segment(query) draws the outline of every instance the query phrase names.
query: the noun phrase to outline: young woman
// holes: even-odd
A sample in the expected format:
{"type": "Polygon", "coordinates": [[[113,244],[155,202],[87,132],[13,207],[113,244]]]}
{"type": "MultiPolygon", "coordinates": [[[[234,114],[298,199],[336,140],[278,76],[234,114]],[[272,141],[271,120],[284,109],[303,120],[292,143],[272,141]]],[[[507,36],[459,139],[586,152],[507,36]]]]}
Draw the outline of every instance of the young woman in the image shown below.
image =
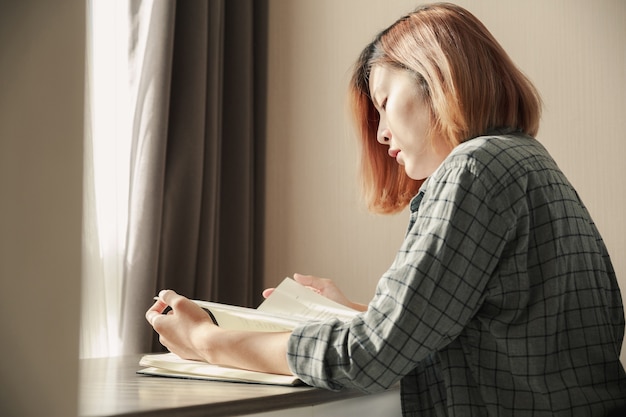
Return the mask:
{"type": "Polygon", "coordinates": [[[364,311],[347,324],[336,320],[303,326],[290,333],[231,332],[214,326],[200,308],[171,290],[164,290],[146,316],[168,349],[183,357],[262,371],[294,374],[310,385],[336,390],[346,386],[371,392],[384,389],[401,380],[404,416],[430,415],[603,416],[626,404],[626,375],[619,359],[624,330],[624,315],[620,292],[609,256],[601,237],[578,195],[543,146],[535,138],[539,125],[541,101],[531,82],[521,73],[485,27],[466,10],[451,4],[434,4],[420,8],[395,22],[364,49],[353,72],[350,95],[361,140],[363,189],[372,210],[385,213],[396,212],[410,204],[410,221],[405,240],[388,271],[381,277],[375,295],[367,307],[350,302],[330,280],[296,274],[295,279],[333,299],[364,311]],[[173,309],[169,315],[161,314],[168,304],[173,309]]]}

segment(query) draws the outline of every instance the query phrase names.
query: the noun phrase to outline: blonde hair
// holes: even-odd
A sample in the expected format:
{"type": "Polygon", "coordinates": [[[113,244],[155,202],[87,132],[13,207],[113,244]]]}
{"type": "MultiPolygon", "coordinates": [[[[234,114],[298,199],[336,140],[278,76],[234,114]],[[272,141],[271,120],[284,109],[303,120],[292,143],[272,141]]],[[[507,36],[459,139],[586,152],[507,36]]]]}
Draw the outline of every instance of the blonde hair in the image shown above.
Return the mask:
{"type": "Polygon", "coordinates": [[[541,102],[538,92],[530,81],[516,66],[504,50],[483,24],[468,11],[454,4],[439,3],[423,6],[401,18],[381,33],[364,49],[355,65],[350,85],[349,98],[360,142],[362,188],[369,210],[380,213],[392,213],[402,210],[419,189],[421,182],[410,179],[405,172],[387,153],[387,147],[379,144],[376,139],[379,117],[370,97],[369,77],[372,65],[385,65],[406,70],[415,75],[417,85],[430,108],[431,118],[430,135],[444,138],[452,147],[484,133],[491,128],[508,127],[520,130],[534,137],[538,130],[541,111],[541,102]]]}

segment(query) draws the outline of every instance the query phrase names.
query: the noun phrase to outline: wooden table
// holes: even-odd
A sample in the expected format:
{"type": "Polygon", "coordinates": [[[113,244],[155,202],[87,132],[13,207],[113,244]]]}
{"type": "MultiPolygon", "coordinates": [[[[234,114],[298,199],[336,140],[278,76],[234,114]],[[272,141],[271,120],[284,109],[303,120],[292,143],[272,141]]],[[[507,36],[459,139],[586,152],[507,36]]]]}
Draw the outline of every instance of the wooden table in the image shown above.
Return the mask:
{"type": "Polygon", "coordinates": [[[308,387],[289,387],[191,380],[145,376],[136,374],[140,355],[119,357],[88,359],[81,359],[79,417],[132,416],[220,417],[242,415],[271,417],[286,416],[343,416],[356,415],[360,417],[373,416],[400,416],[399,388],[394,388],[379,394],[367,395],[351,390],[335,392],[308,387]]]}

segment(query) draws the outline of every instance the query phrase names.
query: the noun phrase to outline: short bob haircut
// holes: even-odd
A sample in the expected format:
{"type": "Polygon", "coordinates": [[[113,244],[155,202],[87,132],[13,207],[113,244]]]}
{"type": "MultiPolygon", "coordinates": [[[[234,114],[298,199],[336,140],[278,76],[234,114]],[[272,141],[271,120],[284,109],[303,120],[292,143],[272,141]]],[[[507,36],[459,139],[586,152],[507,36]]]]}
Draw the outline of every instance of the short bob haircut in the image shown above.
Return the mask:
{"type": "Polygon", "coordinates": [[[372,102],[369,89],[369,75],[373,65],[383,65],[408,71],[415,76],[416,84],[430,108],[430,137],[442,137],[454,146],[485,133],[492,128],[514,128],[534,137],[538,131],[541,112],[541,100],[537,91],[529,80],[516,66],[501,46],[481,22],[466,10],[454,4],[440,3],[426,5],[403,17],[378,35],[362,52],[354,67],[348,95],[359,139],[361,155],[360,169],[363,195],[370,210],[377,213],[393,213],[402,210],[417,192],[422,182],[410,179],[405,172],[387,153],[387,147],[377,143],[379,115],[372,102]]]}

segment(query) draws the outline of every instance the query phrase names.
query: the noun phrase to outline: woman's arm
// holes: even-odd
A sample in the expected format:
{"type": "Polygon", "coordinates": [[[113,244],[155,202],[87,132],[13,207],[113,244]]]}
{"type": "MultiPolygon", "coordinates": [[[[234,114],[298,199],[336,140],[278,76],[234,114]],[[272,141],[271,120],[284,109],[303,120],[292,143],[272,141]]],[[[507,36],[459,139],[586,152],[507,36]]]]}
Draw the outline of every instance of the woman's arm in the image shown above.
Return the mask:
{"type": "Polygon", "coordinates": [[[193,302],[171,290],[164,290],[159,293],[159,298],[146,313],[146,319],[160,336],[160,342],[170,351],[185,359],[202,360],[214,364],[277,374],[292,374],[287,363],[286,353],[290,332],[253,332],[225,330],[213,324],[209,316],[193,302]],[[168,305],[172,309],[166,314],[162,314],[168,305]]]}

